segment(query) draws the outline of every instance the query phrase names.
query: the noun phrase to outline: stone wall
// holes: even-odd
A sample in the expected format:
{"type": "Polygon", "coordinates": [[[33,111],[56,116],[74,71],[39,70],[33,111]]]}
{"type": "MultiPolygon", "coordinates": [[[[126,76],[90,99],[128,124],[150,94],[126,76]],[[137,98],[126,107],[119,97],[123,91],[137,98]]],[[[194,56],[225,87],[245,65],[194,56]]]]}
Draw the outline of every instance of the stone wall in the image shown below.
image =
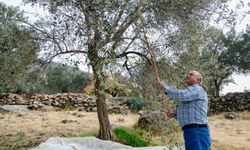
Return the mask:
{"type": "Polygon", "coordinates": [[[243,111],[250,111],[250,92],[243,93],[239,93],[237,92],[235,93],[229,93],[224,96],[223,96],[216,98],[210,100],[210,107],[209,109],[210,113],[215,114],[221,112],[226,112],[243,111]]]}
{"type": "MultiPolygon", "coordinates": [[[[79,110],[89,112],[95,112],[97,111],[96,104],[96,97],[92,96],[87,96],[83,94],[79,93],[60,93],[51,95],[43,94],[36,94],[28,96],[27,95],[23,95],[8,93],[0,93],[0,105],[28,105],[30,109],[37,109],[41,108],[45,106],[52,106],[56,108],[76,108],[79,110]]],[[[111,99],[107,100],[108,111],[111,113],[121,113],[125,111],[128,111],[127,102],[126,100],[120,101],[119,101],[111,99]]]]}
{"type": "MultiPolygon", "coordinates": [[[[9,93],[0,93],[0,105],[28,105],[30,109],[37,109],[41,108],[45,106],[52,106],[56,108],[67,108],[69,107],[76,108],[79,110],[89,112],[93,112],[97,111],[96,104],[96,98],[92,96],[87,96],[83,94],[79,93],[60,93],[51,95],[41,94],[36,94],[28,96],[26,95],[21,95],[9,93]]],[[[250,111],[250,91],[245,93],[229,93],[223,96],[209,100],[209,113],[214,114],[222,112],[246,111],[250,111]]],[[[111,113],[115,113],[128,112],[128,100],[126,99],[118,101],[111,98],[111,99],[107,100],[108,110],[111,113]]]]}

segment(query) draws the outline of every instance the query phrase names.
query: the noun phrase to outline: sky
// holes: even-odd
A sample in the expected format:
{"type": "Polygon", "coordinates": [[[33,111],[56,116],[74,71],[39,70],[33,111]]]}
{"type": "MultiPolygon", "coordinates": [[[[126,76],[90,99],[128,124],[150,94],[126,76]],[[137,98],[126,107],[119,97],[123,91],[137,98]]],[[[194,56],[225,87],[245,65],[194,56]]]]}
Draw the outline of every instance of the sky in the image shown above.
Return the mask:
{"type": "MultiPolygon", "coordinates": [[[[229,85],[224,86],[221,92],[223,95],[229,92],[242,92],[245,90],[250,90],[250,74],[246,75],[240,74],[234,74],[233,77],[235,84],[233,83],[227,84],[229,85]]],[[[43,9],[38,7],[39,6],[33,7],[32,7],[29,5],[25,5],[25,7],[22,3],[21,4],[22,0],[0,0],[0,2],[2,2],[6,4],[6,5],[19,6],[20,8],[21,9],[29,13],[28,18],[29,16],[31,20],[34,20],[33,14],[37,14],[39,11],[39,14],[46,14],[46,13],[43,9]]],[[[238,20],[241,20],[237,23],[236,27],[236,31],[240,32],[240,31],[244,30],[247,24],[250,23],[250,15],[248,15],[242,19],[242,16],[245,15],[246,8],[245,10],[244,8],[237,11],[238,15],[238,20]]],[[[229,3],[229,7],[233,9],[234,8],[237,6],[235,3],[236,0],[231,0],[229,3]]],[[[250,3],[250,0],[244,0],[244,5],[247,6],[247,3],[250,3]]],[[[220,28],[224,28],[223,26],[220,28]]]]}

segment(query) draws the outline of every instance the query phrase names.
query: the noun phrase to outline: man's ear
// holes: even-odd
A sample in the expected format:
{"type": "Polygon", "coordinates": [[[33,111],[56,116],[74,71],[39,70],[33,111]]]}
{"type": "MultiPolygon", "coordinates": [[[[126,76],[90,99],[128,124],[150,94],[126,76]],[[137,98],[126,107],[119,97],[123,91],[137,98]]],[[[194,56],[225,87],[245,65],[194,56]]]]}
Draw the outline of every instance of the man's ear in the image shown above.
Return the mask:
{"type": "Polygon", "coordinates": [[[196,82],[196,83],[200,83],[200,81],[199,77],[195,74],[193,77],[195,78],[196,82]]]}

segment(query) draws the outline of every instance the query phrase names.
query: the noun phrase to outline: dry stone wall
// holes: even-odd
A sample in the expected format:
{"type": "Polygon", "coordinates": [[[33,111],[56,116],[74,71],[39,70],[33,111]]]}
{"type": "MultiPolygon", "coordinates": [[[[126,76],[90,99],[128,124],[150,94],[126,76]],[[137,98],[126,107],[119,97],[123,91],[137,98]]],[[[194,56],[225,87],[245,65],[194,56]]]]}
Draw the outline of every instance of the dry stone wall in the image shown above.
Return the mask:
{"type": "Polygon", "coordinates": [[[226,112],[243,111],[250,111],[250,92],[241,93],[235,92],[237,93],[229,93],[224,96],[218,97],[210,100],[210,105],[209,110],[211,114],[215,114],[221,112],[226,112]]]}
{"type": "MultiPolygon", "coordinates": [[[[52,106],[56,108],[76,108],[81,111],[91,112],[95,112],[97,111],[96,104],[96,97],[92,96],[87,96],[83,94],[79,93],[60,93],[51,95],[43,94],[36,94],[29,96],[10,93],[1,93],[0,96],[0,105],[28,105],[30,109],[38,109],[42,108],[46,106],[52,106]]],[[[112,99],[108,99],[110,100],[107,100],[107,104],[109,113],[126,113],[128,110],[127,101],[116,101],[112,99]]]]}
{"type": "MultiPolygon", "coordinates": [[[[69,107],[76,108],[81,111],[92,112],[97,111],[96,104],[96,98],[92,96],[87,96],[83,94],[79,93],[60,93],[51,95],[41,94],[36,94],[28,96],[27,95],[23,95],[8,93],[0,93],[0,105],[28,105],[30,109],[39,109],[45,106],[51,106],[57,108],[65,108],[69,107]]],[[[222,112],[246,111],[250,111],[250,92],[244,93],[229,93],[223,96],[209,100],[209,110],[210,114],[214,114],[222,112]]],[[[120,101],[112,99],[107,100],[108,109],[109,113],[126,113],[129,111],[128,106],[128,101],[125,99],[120,101]]]]}

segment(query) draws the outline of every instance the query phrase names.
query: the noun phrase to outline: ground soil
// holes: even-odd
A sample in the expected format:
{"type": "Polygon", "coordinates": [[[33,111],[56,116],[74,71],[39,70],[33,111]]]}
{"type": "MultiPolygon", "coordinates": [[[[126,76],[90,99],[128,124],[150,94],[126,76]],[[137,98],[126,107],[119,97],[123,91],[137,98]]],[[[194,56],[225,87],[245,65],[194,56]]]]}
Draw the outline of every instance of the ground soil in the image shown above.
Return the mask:
{"type": "MultiPolygon", "coordinates": [[[[40,144],[42,142],[46,141],[50,137],[59,136],[63,137],[67,137],[84,136],[93,135],[97,133],[99,122],[98,124],[97,113],[91,113],[72,111],[51,111],[47,112],[37,111],[32,111],[28,112],[8,113],[0,114],[0,150],[19,149],[29,149],[40,144]]],[[[250,112],[242,112],[237,114],[236,120],[229,120],[225,119],[224,114],[217,115],[209,117],[209,124],[211,132],[212,140],[212,150],[250,150],[250,112]]],[[[110,114],[109,116],[111,124],[117,126],[132,127],[138,120],[139,115],[135,114],[130,114],[126,115],[118,114],[110,114]]],[[[180,139],[180,143],[184,140],[180,139]]]]}
{"type": "Polygon", "coordinates": [[[211,133],[212,141],[212,149],[221,150],[250,150],[250,112],[242,112],[240,113],[236,113],[236,119],[232,120],[225,119],[224,114],[216,115],[209,117],[209,124],[211,133]]]}

